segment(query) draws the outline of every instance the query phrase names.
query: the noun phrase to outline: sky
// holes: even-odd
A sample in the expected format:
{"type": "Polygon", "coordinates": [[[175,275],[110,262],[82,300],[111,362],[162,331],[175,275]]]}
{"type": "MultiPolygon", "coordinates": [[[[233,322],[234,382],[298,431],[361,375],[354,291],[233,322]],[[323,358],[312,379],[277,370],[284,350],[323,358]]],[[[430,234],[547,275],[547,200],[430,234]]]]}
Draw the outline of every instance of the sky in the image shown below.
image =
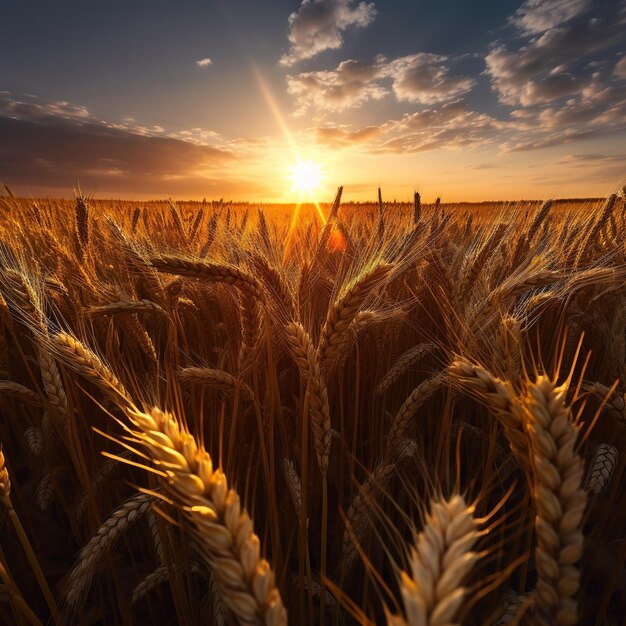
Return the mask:
{"type": "Polygon", "coordinates": [[[605,196],[626,183],[626,0],[425,1],[371,0],[107,0],[0,0],[0,179],[19,195],[69,197],[77,187],[97,197],[203,199],[287,202],[301,198],[291,177],[296,162],[319,164],[322,178],[315,200],[330,200],[340,184],[346,200],[373,200],[380,185],[385,199],[410,200],[417,189],[427,202],[438,195],[445,201],[605,196]]]}

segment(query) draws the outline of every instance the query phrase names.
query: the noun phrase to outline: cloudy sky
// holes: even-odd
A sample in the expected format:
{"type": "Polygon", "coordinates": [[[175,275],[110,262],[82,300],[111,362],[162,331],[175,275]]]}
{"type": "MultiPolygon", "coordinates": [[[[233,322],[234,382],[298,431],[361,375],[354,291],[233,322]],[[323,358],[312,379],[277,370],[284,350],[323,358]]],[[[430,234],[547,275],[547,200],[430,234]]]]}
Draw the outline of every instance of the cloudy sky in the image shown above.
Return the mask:
{"type": "Polygon", "coordinates": [[[0,179],[22,195],[70,195],[76,184],[100,197],[236,198],[250,200],[294,200],[288,167],[299,159],[320,162],[325,180],[320,199],[329,199],[337,185],[344,184],[348,200],[373,199],[380,184],[386,198],[409,199],[416,188],[427,199],[466,200],[602,196],[623,185],[626,172],[626,0],[452,0],[439,2],[386,0],[194,0],[110,0],[106,2],[3,0],[0,11],[0,179]]]}

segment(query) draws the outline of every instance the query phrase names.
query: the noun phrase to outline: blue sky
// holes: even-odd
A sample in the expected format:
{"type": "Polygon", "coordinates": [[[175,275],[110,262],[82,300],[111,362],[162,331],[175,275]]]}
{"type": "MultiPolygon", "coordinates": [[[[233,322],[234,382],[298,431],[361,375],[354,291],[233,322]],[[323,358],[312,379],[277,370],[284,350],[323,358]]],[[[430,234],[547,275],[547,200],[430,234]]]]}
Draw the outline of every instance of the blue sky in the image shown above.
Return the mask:
{"type": "Polygon", "coordinates": [[[288,166],[299,157],[321,162],[328,194],[341,183],[354,200],[370,197],[379,183],[394,197],[410,196],[414,187],[428,194],[471,199],[605,195],[621,184],[626,170],[626,1],[562,0],[418,2],[331,0],[198,2],[128,1],[92,2],[5,0],[0,9],[0,178],[21,193],[67,195],[77,182],[103,196],[237,197],[253,200],[289,199],[288,166]]]}

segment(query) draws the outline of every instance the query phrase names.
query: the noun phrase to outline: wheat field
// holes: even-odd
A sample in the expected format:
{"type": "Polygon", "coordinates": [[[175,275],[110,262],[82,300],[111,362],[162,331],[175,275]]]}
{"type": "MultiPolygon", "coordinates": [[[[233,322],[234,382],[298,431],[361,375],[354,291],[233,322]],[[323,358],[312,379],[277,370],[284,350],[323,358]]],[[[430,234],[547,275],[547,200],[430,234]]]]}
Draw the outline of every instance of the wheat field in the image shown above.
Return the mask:
{"type": "Polygon", "coordinates": [[[626,497],[622,489],[626,425],[626,209],[623,194],[590,201],[459,204],[381,203],[341,204],[341,187],[334,202],[317,208],[288,206],[217,202],[199,203],[99,201],[79,195],[74,201],[0,198],[0,257],[0,623],[21,625],[282,624],[496,625],[515,624],[612,626],[626,623],[626,497]]]}

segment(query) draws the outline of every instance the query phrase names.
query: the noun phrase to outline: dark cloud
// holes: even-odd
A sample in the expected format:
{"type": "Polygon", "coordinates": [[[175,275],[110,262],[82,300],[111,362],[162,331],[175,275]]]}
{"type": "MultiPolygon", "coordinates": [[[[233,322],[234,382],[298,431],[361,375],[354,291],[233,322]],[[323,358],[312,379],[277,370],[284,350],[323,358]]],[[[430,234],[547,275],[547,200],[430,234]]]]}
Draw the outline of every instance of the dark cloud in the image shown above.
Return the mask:
{"type": "Polygon", "coordinates": [[[302,60],[311,58],[326,50],[333,49],[340,49],[343,43],[342,33],[350,27],[365,27],[371,23],[377,14],[374,2],[360,2],[356,3],[351,0],[303,0],[298,10],[289,16],[288,39],[292,45],[289,51],[281,57],[280,64],[288,66],[302,60]]]}
{"type": "Polygon", "coordinates": [[[4,91],[0,96],[0,178],[9,184],[41,188],[70,188],[78,183],[85,187],[95,187],[106,192],[185,193],[201,193],[201,189],[220,185],[224,188],[234,182],[227,172],[240,156],[228,150],[207,145],[202,145],[163,135],[149,133],[149,129],[108,124],[92,116],[86,109],[65,103],[46,103],[30,98],[13,98],[4,91]]]}

